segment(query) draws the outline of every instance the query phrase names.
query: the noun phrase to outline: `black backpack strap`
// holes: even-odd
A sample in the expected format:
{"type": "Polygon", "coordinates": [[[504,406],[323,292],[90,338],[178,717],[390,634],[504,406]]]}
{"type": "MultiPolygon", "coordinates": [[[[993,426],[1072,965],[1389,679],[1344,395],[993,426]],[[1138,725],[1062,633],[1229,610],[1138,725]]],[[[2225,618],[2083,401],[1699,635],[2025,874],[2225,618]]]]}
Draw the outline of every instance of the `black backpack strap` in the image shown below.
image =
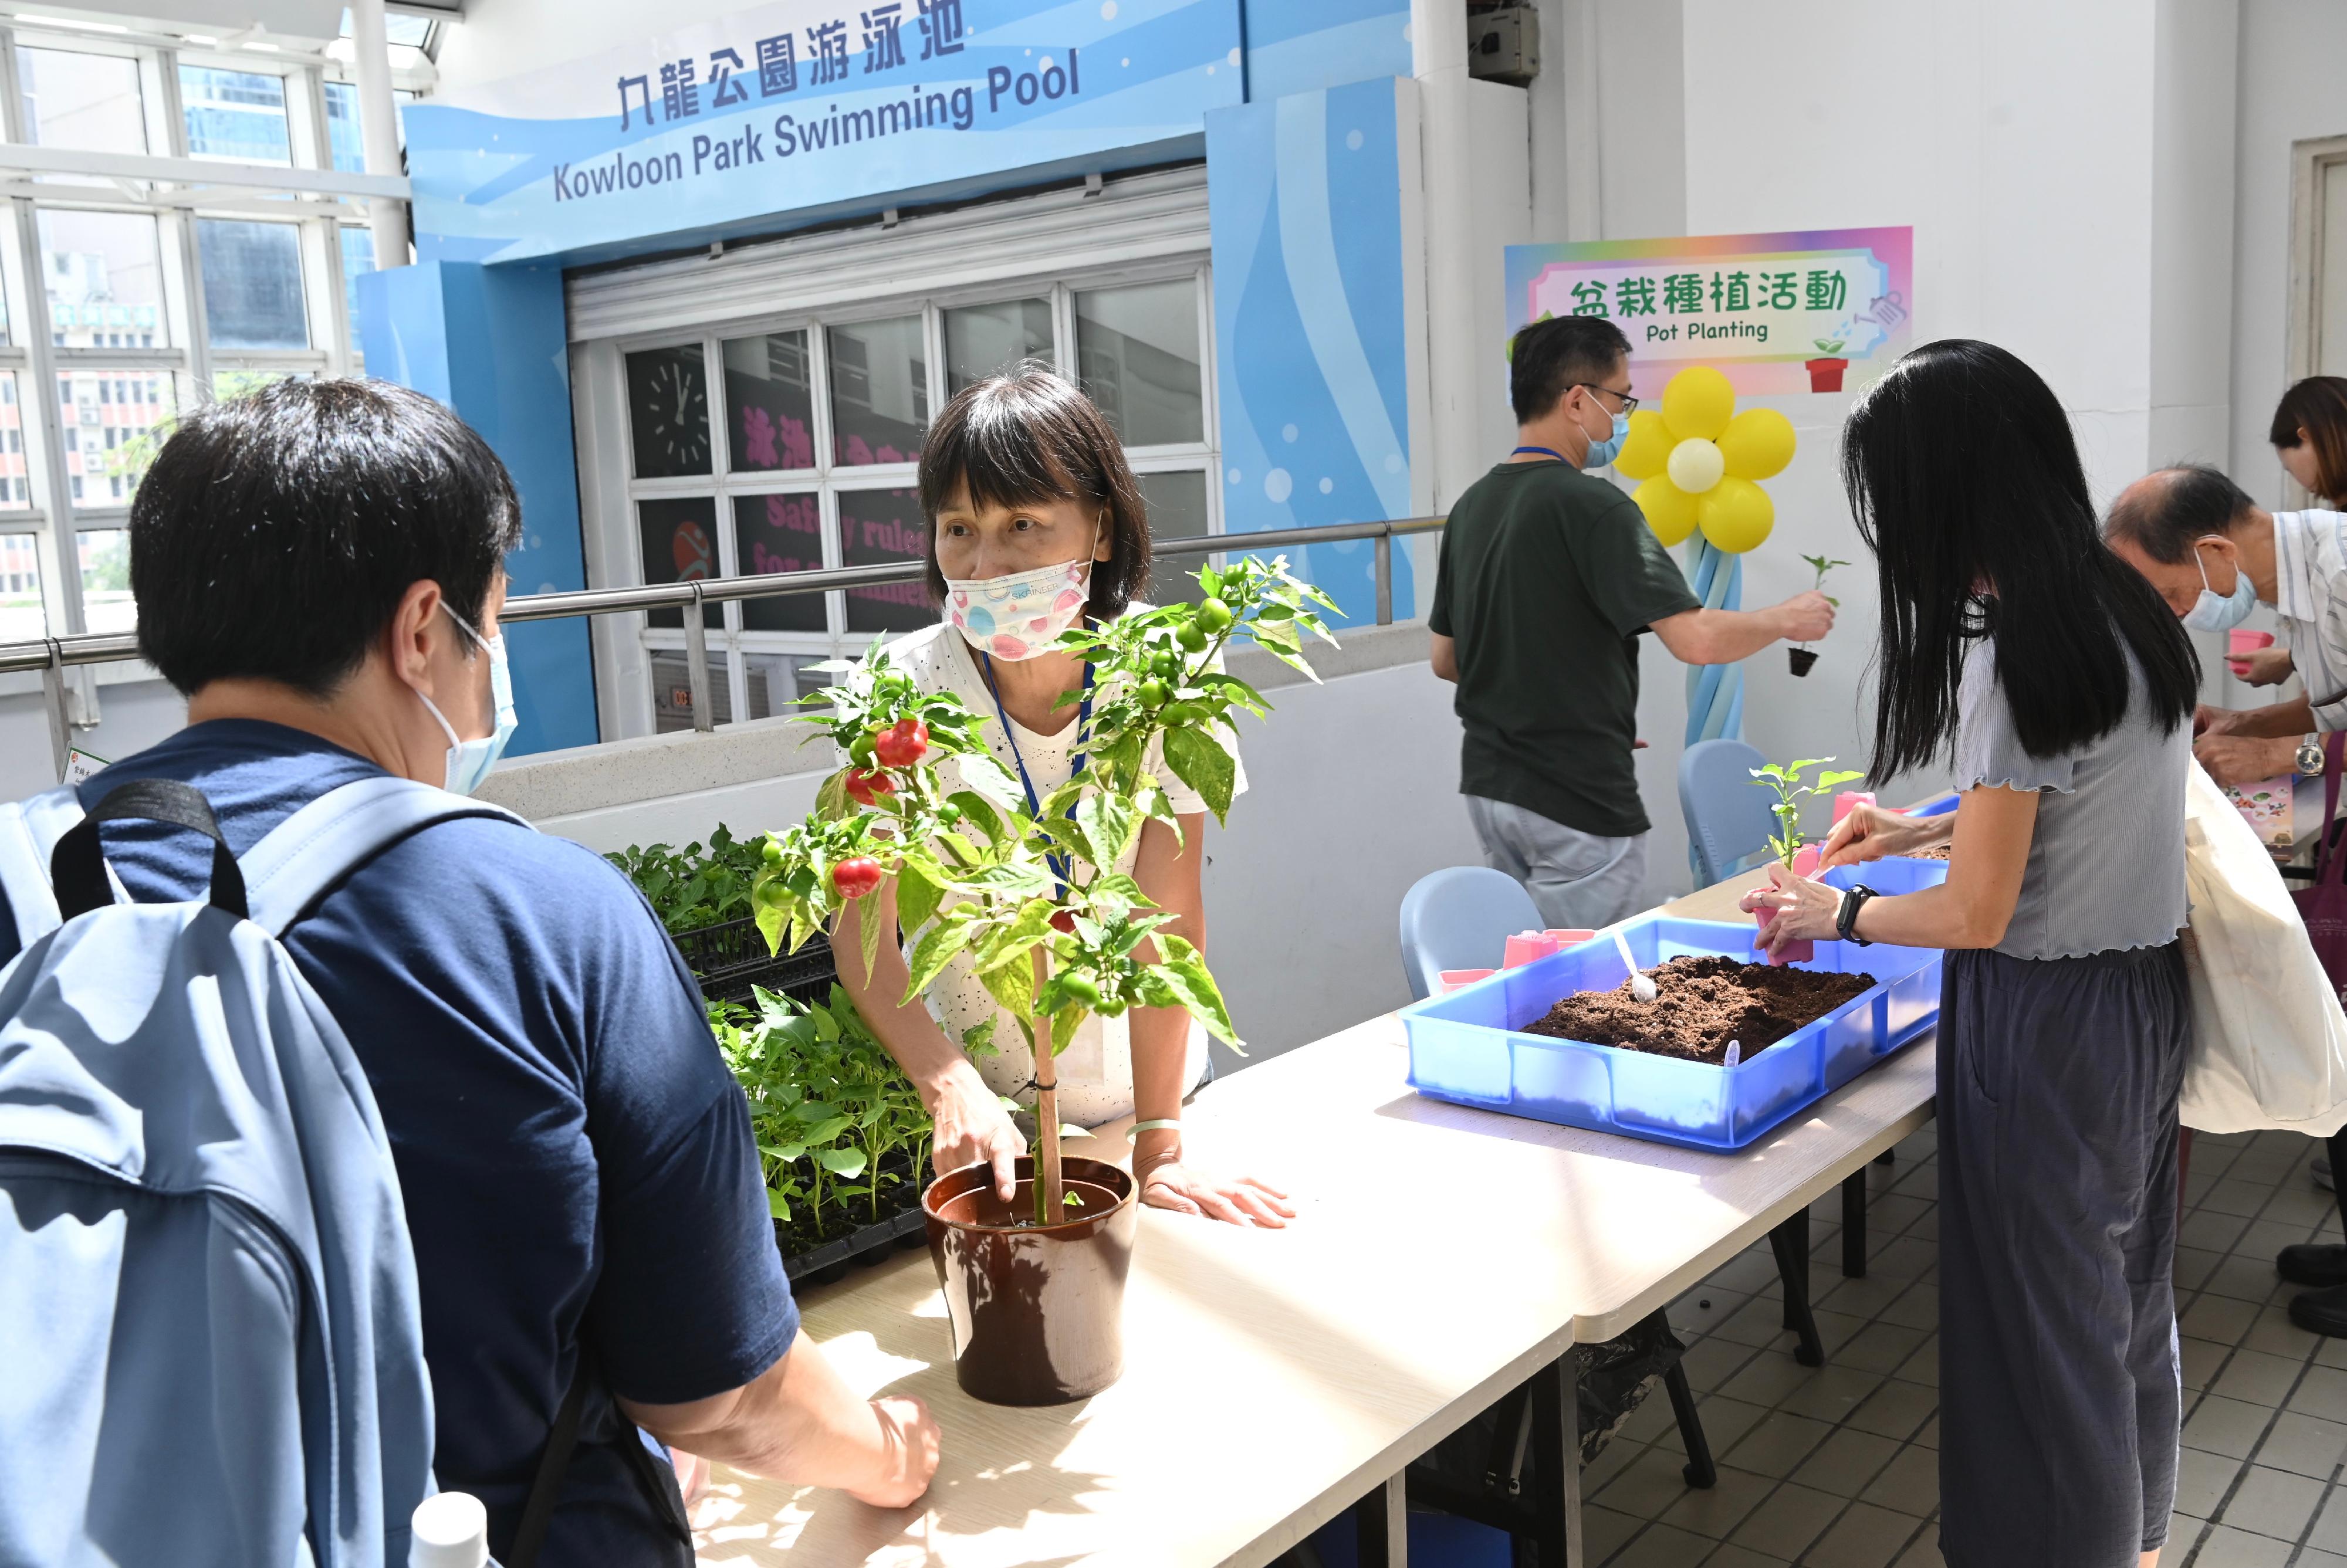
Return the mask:
{"type": "Polygon", "coordinates": [[[582,1349],[576,1360],[570,1383],[556,1417],[536,1472],[511,1551],[502,1559],[504,1568],[534,1568],[548,1532],[578,1437],[589,1379],[587,1357],[582,1349]]]}

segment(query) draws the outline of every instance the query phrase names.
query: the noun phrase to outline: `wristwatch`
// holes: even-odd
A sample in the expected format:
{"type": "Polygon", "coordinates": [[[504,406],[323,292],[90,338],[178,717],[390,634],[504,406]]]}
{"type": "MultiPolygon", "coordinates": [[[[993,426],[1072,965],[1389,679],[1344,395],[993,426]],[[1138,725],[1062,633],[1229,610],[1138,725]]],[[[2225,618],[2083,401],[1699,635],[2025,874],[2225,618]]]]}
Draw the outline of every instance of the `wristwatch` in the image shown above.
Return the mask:
{"type": "Polygon", "coordinates": [[[2296,749],[2294,759],[2296,774],[2310,777],[2321,775],[2324,768],[2324,750],[2320,734],[2305,735],[2296,749]]]}
{"type": "Polygon", "coordinates": [[[1876,890],[1863,884],[1855,884],[1842,894],[1836,918],[1836,930],[1840,939],[1860,946],[1873,945],[1869,939],[1858,934],[1855,928],[1855,923],[1859,911],[1868,900],[1877,896],[1876,890]]]}

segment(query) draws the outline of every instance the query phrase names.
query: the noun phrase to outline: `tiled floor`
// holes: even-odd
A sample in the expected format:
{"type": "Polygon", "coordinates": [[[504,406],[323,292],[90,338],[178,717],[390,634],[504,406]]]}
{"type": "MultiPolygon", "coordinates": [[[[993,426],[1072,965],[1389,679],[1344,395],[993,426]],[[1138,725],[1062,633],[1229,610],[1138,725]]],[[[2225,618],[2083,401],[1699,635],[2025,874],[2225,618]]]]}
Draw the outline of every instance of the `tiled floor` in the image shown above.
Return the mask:
{"type": "MultiPolygon", "coordinates": [[[[1583,1478],[1588,1562],[1627,1568],[1756,1568],[1792,1563],[1828,1568],[1937,1568],[1937,1203],[1931,1130],[1901,1145],[1894,1166],[1870,1168],[1868,1277],[1841,1277],[1838,1196],[1812,1211],[1812,1286],[1827,1364],[1811,1370],[1796,1364],[1767,1245],[1741,1255],[1670,1308],[1720,1474],[1714,1490],[1693,1491],[1682,1481],[1683,1453],[1665,1399],[1652,1397],[1583,1478]]],[[[2271,1258],[2288,1242],[2341,1237],[2332,1197],[2313,1187],[2304,1167],[2321,1144],[2296,1134],[2269,1133],[2196,1141],[2177,1265],[2186,1420],[2177,1513],[2161,1568],[2347,1568],[2347,1344],[2295,1330],[2271,1258]]]]}

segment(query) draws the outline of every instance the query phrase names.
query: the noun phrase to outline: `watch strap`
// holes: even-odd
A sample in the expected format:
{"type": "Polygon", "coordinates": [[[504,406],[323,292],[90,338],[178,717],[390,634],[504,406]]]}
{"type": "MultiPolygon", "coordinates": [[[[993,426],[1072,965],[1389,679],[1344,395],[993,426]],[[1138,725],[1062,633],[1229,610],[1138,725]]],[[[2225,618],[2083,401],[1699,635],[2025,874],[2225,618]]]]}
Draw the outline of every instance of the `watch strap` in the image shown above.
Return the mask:
{"type": "Polygon", "coordinates": [[[1835,922],[1839,939],[1862,946],[1871,945],[1870,941],[1857,933],[1855,925],[1859,913],[1868,900],[1877,896],[1876,890],[1863,884],[1854,884],[1844,894],[1835,922]]]}

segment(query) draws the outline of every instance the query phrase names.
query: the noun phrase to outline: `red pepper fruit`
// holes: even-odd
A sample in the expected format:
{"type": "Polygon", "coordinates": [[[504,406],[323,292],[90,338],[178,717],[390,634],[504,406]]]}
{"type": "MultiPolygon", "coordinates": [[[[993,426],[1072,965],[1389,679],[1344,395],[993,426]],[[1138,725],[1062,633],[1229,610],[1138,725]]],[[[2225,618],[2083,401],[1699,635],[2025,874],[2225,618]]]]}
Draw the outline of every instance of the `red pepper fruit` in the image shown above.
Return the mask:
{"type": "Polygon", "coordinates": [[[857,804],[868,806],[875,804],[876,796],[893,794],[896,786],[885,774],[874,770],[852,769],[846,775],[844,786],[846,794],[857,804]]]}
{"type": "Polygon", "coordinates": [[[869,856],[856,856],[837,863],[832,869],[832,880],[835,889],[844,898],[854,899],[866,897],[877,888],[884,876],[878,861],[869,856]]]}
{"type": "Polygon", "coordinates": [[[923,723],[908,717],[899,720],[896,724],[874,736],[874,752],[878,762],[884,766],[893,768],[911,767],[918,763],[928,748],[928,732],[923,723]]]}
{"type": "Polygon", "coordinates": [[[1074,917],[1071,910],[1061,909],[1050,916],[1050,924],[1054,929],[1065,934],[1072,934],[1075,928],[1074,917]]]}

